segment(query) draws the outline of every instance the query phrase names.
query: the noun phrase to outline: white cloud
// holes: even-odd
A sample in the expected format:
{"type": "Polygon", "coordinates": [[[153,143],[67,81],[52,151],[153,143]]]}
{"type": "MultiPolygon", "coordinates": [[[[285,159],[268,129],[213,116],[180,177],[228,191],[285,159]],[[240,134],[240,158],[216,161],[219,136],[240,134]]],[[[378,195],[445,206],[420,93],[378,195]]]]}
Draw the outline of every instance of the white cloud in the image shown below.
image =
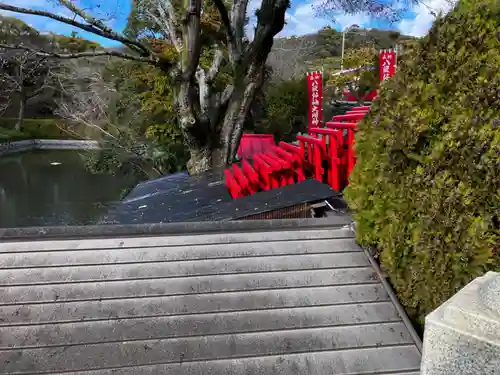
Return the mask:
{"type": "Polygon", "coordinates": [[[341,13],[334,14],[332,19],[325,17],[318,16],[315,11],[315,7],[321,4],[323,0],[311,0],[297,6],[291,11],[287,12],[286,18],[287,24],[279,35],[280,36],[304,35],[305,34],[313,33],[326,26],[330,26],[342,30],[352,25],[356,24],[360,26],[367,25],[370,21],[369,15],[363,13],[352,15],[341,13]]]}
{"type": "Polygon", "coordinates": [[[315,15],[311,4],[298,5],[293,11],[286,12],[286,24],[279,36],[283,36],[302,35],[312,33],[325,26],[326,26],[332,23],[324,18],[315,15]]]}
{"type": "Polygon", "coordinates": [[[371,22],[371,18],[368,14],[364,13],[355,14],[355,15],[344,14],[338,13],[340,14],[335,15],[335,20],[338,25],[339,25],[341,30],[343,30],[348,27],[355,24],[361,26],[366,25],[371,22]]]}
{"type": "Polygon", "coordinates": [[[260,0],[250,0],[247,7],[247,12],[250,17],[254,17],[255,13],[255,12],[260,6],[262,1],[260,0]]]}
{"type": "Polygon", "coordinates": [[[406,19],[400,22],[398,26],[399,31],[404,34],[419,37],[426,35],[437,15],[441,12],[444,14],[451,10],[455,2],[454,0],[427,0],[424,4],[424,2],[419,3],[413,10],[415,17],[414,19],[406,19]]]}
{"type": "Polygon", "coordinates": [[[260,7],[261,3],[262,0],[249,0],[247,8],[247,16],[249,17],[249,21],[246,27],[246,32],[247,36],[251,39],[253,38],[254,30],[257,20],[255,16],[255,14],[256,10],[260,7]]]}
{"type": "MultiPolygon", "coordinates": [[[[287,11],[286,16],[286,24],[282,32],[278,36],[282,37],[296,35],[302,35],[315,32],[325,26],[333,23],[326,19],[316,16],[313,9],[313,4],[322,0],[306,0],[309,1],[295,7],[296,9],[287,11]]],[[[253,29],[256,23],[255,11],[260,7],[262,0],[250,0],[247,9],[247,14],[250,19],[250,21],[247,27],[247,34],[251,39],[253,36],[253,29]]]]}
{"type": "MultiPolygon", "coordinates": [[[[301,35],[313,33],[326,26],[332,26],[339,30],[342,30],[351,25],[356,24],[362,27],[368,27],[373,20],[367,13],[353,14],[338,13],[333,15],[334,19],[318,16],[314,10],[315,6],[320,5],[323,0],[307,0],[303,3],[296,6],[287,12],[286,17],[287,23],[279,36],[284,36],[301,35]]],[[[411,19],[406,19],[402,21],[394,27],[404,34],[415,36],[422,36],[426,34],[435,18],[435,14],[446,13],[450,10],[456,2],[456,0],[423,0],[412,10],[415,14],[415,18],[411,19]]],[[[255,4],[252,8],[252,16],[254,11],[260,4],[261,0],[251,0],[250,4],[255,4]]]]}

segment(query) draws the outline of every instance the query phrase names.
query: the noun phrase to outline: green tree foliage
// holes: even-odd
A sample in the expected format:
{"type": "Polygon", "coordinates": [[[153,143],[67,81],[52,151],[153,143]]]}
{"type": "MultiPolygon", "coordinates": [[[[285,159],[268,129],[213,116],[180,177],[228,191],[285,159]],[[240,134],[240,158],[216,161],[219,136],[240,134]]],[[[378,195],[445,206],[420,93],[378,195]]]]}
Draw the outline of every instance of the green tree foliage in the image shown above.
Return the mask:
{"type": "Polygon", "coordinates": [[[361,123],[356,140],[358,160],[346,195],[358,223],[358,240],[363,244],[377,246],[382,264],[403,303],[411,314],[422,322],[425,315],[442,303],[472,279],[491,269],[500,270],[500,38],[500,3],[496,0],[463,0],[445,17],[436,21],[429,34],[412,48],[411,58],[406,58],[399,68],[398,74],[384,85],[369,117],[361,123]]]}
{"type": "Polygon", "coordinates": [[[134,89],[128,91],[129,99],[122,102],[137,101],[140,114],[138,128],[141,133],[155,146],[156,166],[165,173],[171,173],[185,169],[189,154],[184,145],[184,140],[178,125],[176,114],[174,108],[172,86],[170,80],[155,67],[127,63],[133,68],[124,83],[126,85],[132,85],[134,89]]]}
{"type": "Polygon", "coordinates": [[[379,74],[379,50],[371,46],[347,50],[344,57],[344,69],[354,69],[364,67],[373,67],[373,69],[361,69],[348,74],[334,74],[340,72],[340,70],[331,72],[327,77],[327,86],[335,92],[335,97],[342,98],[345,88],[359,99],[365,94],[375,90],[378,86],[380,81],[379,74]]]}
{"type": "MultiPolygon", "coordinates": [[[[127,137],[136,144],[140,141],[146,148],[149,155],[146,159],[161,174],[176,172],[185,168],[189,155],[184,146],[182,135],[178,126],[173,104],[173,94],[170,80],[156,67],[123,60],[111,60],[106,67],[104,77],[107,81],[112,83],[119,96],[113,105],[114,121],[122,133],[128,133],[127,137]]],[[[129,155],[125,155],[119,160],[113,159],[112,155],[102,155],[104,160],[99,160],[99,171],[105,171],[108,165],[111,172],[118,170],[130,159],[129,155]]],[[[150,170],[149,166],[143,169],[150,170]]],[[[112,152],[117,153],[116,148],[112,152]]]]}
{"type": "Polygon", "coordinates": [[[273,133],[278,140],[291,141],[298,132],[305,132],[307,128],[307,118],[308,104],[307,83],[305,78],[279,82],[277,83],[269,82],[264,89],[262,101],[264,106],[264,110],[261,119],[256,121],[255,130],[260,133],[273,133]]]}
{"type": "MultiPolygon", "coordinates": [[[[276,140],[287,141],[296,141],[295,137],[297,133],[303,133],[307,132],[308,122],[308,94],[306,78],[305,75],[303,78],[283,81],[268,81],[264,87],[263,91],[257,98],[256,105],[261,110],[255,110],[255,122],[246,130],[261,133],[274,134],[276,140]]],[[[325,86],[323,100],[323,119],[328,120],[335,115],[343,114],[347,111],[353,108],[356,104],[348,104],[344,102],[334,102],[330,88],[326,86],[327,81],[327,77],[324,77],[323,86],[325,86]]]]}

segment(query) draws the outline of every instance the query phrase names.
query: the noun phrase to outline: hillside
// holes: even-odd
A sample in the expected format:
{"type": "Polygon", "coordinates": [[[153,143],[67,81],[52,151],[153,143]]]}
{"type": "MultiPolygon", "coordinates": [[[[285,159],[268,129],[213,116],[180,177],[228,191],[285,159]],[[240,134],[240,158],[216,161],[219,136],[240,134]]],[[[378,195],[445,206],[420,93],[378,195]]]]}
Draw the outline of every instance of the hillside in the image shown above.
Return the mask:
{"type": "MultiPolygon", "coordinates": [[[[309,66],[314,65],[318,65],[318,60],[324,59],[328,59],[331,65],[331,57],[341,57],[342,41],[342,33],[335,30],[329,27],[327,27],[316,33],[298,37],[282,38],[276,39],[271,53],[268,59],[268,63],[273,69],[273,77],[286,80],[305,74],[309,66]]],[[[402,42],[414,38],[402,35],[398,32],[392,31],[373,29],[358,29],[345,34],[345,50],[369,45],[379,49],[386,49],[391,48],[402,42]]],[[[337,62],[340,68],[340,58],[337,62]]]]}

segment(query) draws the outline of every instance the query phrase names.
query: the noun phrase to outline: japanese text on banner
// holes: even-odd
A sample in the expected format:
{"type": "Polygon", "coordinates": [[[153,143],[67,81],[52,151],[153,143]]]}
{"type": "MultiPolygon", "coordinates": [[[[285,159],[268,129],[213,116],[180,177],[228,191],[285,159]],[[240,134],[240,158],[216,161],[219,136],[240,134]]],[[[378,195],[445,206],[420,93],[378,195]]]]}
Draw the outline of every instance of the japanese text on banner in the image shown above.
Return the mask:
{"type": "Polygon", "coordinates": [[[317,72],[308,74],[309,108],[309,127],[317,127],[321,125],[322,119],[322,74],[317,72]]]}
{"type": "Polygon", "coordinates": [[[391,77],[395,74],[395,60],[396,56],[394,51],[381,51],[380,56],[380,75],[381,81],[384,81],[391,77]]]}

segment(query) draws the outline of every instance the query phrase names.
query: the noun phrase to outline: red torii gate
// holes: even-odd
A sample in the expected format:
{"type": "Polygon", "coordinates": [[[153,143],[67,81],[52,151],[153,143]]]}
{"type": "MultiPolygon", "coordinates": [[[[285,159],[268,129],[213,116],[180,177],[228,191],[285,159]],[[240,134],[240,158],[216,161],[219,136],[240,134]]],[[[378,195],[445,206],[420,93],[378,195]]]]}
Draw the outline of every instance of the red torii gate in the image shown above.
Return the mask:
{"type": "MultiPolygon", "coordinates": [[[[232,197],[237,198],[260,191],[267,190],[303,181],[308,176],[328,184],[335,190],[340,191],[348,184],[350,175],[356,162],[355,145],[355,133],[357,129],[357,123],[363,119],[370,111],[370,106],[359,106],[353,108],[342,115],[333,116],[331,121],[327,122],[322,127],[322,108],[316,104],[322,101],[322,93],[321,89],[322,75],[315,71],[312,75],[308,75],[308,83],[310,99],[309,114],[309,134],[296,136],[300,146],[282,142],[275,146],[273,135],[245,135],[238,151],[240,158],[252,160],[243,160],[241,167],[237,165],[225,170],[226,184],[232,197]]],[[[396,57],[394,51],[381,51],[381,81],[395,74],[395,67],[396,57]]]]}

